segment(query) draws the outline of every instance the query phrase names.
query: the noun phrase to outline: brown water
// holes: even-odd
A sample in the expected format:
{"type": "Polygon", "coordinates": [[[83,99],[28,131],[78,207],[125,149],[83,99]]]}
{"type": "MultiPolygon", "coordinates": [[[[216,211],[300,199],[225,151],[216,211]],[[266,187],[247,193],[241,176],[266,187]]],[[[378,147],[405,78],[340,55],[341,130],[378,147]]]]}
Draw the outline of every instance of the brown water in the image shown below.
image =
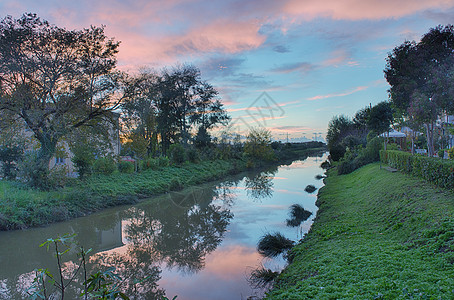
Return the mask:
{"type": "MultiPolygon", "coordinates": [[[[324,172],[319,166],[325,157],[310,157],[303,161],[296,161],[291,164],[260,172],[250,172],[231,177],[223,181],[206,184],[157,197],[133,206],[118,207],[85,217],[41,228],[9,232],[0,232],[0,299],[21,299],[27,297],[26,291],[31,285],[37,268],[47,268],[56,275],[56,261],[51,251],[38,246],[48,238],[71,233],[76,233],[75,242],[87,249],[91,247],[89,270],[115,266],[115,271],[123,280],[122,290],[135,299],[154,299],[165,293],[170,299],[176,295],[178,300],[225,299],[246,299],[254,294],[260,296],[263,292],[250,287],[247,279],[251,271],[261,265],[278,271],[285,266],[284,258],[266,259],[257,254],[256,245],[261,236],[268,232],[280,232],[290,239],[297,241],[309,230],[316,212],[316,192],[310,195],[304,191],[305,185],[312,184],[318,188],[324,184],[321,180],[317,180],[313,177],[324,172]],[[312,217],[297,228],[286,227],[290,204],[299,204],[313,213],[312,217]],[[149,278],[138,284],[133,285],[134,279],[149,278]]],[[[69,273],[78,261],[75,245],[65,256],[64,268],[69,273]]],[[[73,290],[66,299],[74,299],[78,293],[73,290]]]]}

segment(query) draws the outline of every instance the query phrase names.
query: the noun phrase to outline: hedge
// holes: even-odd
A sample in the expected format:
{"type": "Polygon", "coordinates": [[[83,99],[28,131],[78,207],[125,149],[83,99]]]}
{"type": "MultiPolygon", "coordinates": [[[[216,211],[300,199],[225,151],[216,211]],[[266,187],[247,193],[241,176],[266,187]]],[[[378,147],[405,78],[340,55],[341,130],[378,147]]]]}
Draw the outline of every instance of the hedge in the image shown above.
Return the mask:
{"type": "Polygon", "coordinates": [[[442,188],[454,188],[454,161],[437,158],[428,157],[416,154],[412,155],[411,153],[399,151],[388,151],[380,150],[380,160],[388,165],[401,171],[424,179],[442,188]]]}

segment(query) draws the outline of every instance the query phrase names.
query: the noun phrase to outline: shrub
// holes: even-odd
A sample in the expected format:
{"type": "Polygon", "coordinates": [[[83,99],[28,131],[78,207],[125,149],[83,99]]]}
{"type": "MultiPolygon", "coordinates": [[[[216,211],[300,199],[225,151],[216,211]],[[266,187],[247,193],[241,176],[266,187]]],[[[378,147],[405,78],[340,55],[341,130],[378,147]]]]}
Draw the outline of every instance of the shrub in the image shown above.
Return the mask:
{"type": "Polygon", "coordinates": [[[172,144],[169,149],[170,155],[170,159],[173,164],[182,164],[185,160],[185,151],[182,145],[180,144],[172,144]]]}
{"type": "Polygon", "coordinates": [[[199,161],[199,155],[197,151],[195,149],[191,148],[187,151],[187,158],[190,162],[195,163],[198,161],[199,161]]]}
{"type": "Polygon", "coordinates": [[[118,169],[121,173],[125,173],[130,174],[134,172],[135,167],[133,162],[127,161],[120,161],[118,165],[118,169]]]}
{"type": "Polygon", "coordinates": [[[84,178],[87,176],[91,175],[92,171],[92,168],[95,161],[95,157],[94,152],[88,145],[87,147],[79,146],[80,147],[76,147],[72,148],[74,156],[71,159],[78,173],[80,178],[84,178]]]}
{"type": "Polygon", "coordinates": [[[57,187],[61,188],[65,186],[69,180],[67,167],[64,165],[56,165],[50,170],[49,175],[49,184],[51,188],[57,188],[57,187]]]}
{"type": "Polygon", "coordinates": [[[112,157],[108,156],[106,157],[98,158],[94,163],[93,168],[95,173],[98,174],[109,175],[113,173],[116,169],[116,165],[114,160],[112,157]]]}
{"type": "Polygon", "coordinates": [[[454,162],[447,160],[443,160],[439,158],[428,157],[420,155],[413,155],[410,153],[390,150],[386,151],[383,150],[379,152],[381,161],[401,171],[424,179],[442,188],[454,188],[454,162]]]}
{"type": "Polygon", "coordinates": [[[275,155],[273,150],[271,146],[271,131],[261,128],[254,128],[250,130],[250,131],[247,137],[244,147],[244,152],[247,156],[253,160],[267,161],[271,161],[275,160],[275,155]]]}
{"type": "Polygon", "coordinates": [[[12,180],[16,179],[17,167],[17,162],[22,158],[24,151],[22,147],[17,145],[5,145],[0,147],[0,161],[2,162],[1,167],[2,174],[4,178],[12,180]]]}

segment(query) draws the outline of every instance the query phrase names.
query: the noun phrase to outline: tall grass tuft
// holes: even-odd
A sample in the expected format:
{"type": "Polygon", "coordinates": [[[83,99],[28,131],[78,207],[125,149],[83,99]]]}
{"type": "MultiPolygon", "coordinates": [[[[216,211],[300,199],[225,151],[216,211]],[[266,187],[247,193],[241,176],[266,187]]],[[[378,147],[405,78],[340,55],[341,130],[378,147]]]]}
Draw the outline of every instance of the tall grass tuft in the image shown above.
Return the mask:
{"type": "Polygon", "coordinates": [[[287,221],[287,226],[291,227],[295,227],[299,226],[302,222],[306,221],[312,214],[313,213],[309,211],[304,209],[301,205],[297,204],[293,204],[290,208],[290,217],[287,221]]]}
{"type": "Polygon", "coordinates": [[[258,289],[259,288],[265,288],[271,285],[275,280],[280,273],[278,272],[273,271],[270,269],[265,269],[263,265],[258,268],[259,269],[254,269],[251,273],[249,277],[248,282],[252,288],[258,289]]]}
{"type": "Polygon", "coordinates": [[[307,185],[305,189],[306,192],[311,193],[315,192],[317,189],[314,185],[307,185]]]}
{"type": "Polygon", "coordinates": [[[268,233],[263,236],[260,240],[257,246],[257,249],[260,254],[266,257],[275,257],[285,252],[293,247],[294,242],[289,239],[285,237],[279,232],[272,234],[268,233]]]}

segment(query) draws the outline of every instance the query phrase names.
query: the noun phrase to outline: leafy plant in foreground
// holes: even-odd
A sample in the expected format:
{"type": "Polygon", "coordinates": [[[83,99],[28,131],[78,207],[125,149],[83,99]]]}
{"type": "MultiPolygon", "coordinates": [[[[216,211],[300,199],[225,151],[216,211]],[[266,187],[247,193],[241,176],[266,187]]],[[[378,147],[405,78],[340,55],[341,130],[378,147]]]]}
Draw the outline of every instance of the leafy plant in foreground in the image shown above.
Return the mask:
{"type": "Polygon", "coordinates": [[[62,257],[72,249],[74,235],[67,234],[57,238],[50,238],[39,246],[46,247],[49,252],[49,248],[54,248],[57,265],[58,274],[54,275],[47,269],[39,269],[35,270],[35,276],[32,286],[26,291],[30,299],[56,299],[57,297],[63,300],[67,294],[68,289],[71,287],[81,288],[83,292],[80,294],[83,299],[128,299],[130,298],[120,291],[120,287],[122,280],[118,275],[114,273],[115,268],[110,268],[103,272],[98,271],[90,275],[87,272],[87,257],[91,249],[86,250],[82,247],[79,248],[78,255],[80,258],[73,272],[68,276],[64,275],[65,271],[63,267],[63,262],[62,257]],[[82,277],[82,285],[81,287],[77,277],[82,277]]]}

